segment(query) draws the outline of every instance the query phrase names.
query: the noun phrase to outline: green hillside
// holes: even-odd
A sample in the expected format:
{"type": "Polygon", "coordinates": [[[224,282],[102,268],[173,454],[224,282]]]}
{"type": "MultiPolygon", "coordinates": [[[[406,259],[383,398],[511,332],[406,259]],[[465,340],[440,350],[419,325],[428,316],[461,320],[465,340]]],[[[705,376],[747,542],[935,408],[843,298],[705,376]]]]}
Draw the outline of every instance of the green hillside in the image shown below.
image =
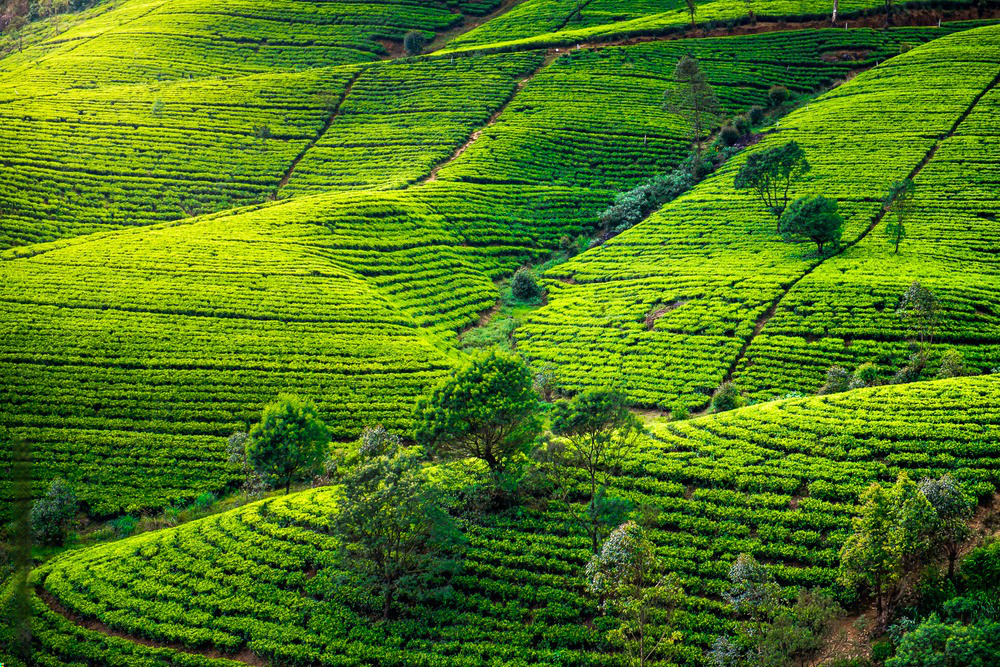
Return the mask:
{"type": "Polygon", "coordinates": [[[831,363],[875,362],[886,375],[906,363],[908,335],[894,314],[898,298],[914,278],[926,282],[945,302],[938,344],[961,346],[973,367],[986,372],[1000,361],[996,335],[996,266],[990,244],[995,237],[994,206],[977,188],[960,185],[968,173],[955,162],[976,164],[974,182],[989,190],[997,168],[989,119],[997,116],[999,70],[996,29],[986,28],[951,35],[892,59],[790,115],[750,152],[794,140],[804,147],[813,169],[795,188],[794,197],[813,192],[836,198],[847,222],[844,252],[823,261],[810,257],[805,245],[781,243],[772,217],[749,192],[732,189],[742,157],[635,228],[549,272],[550,304],[533,315],[518,335],[519,348],[532,358],[557,364],[563,380],[572,388],[619,382],[638,403],[669,408],[675,396],[692,408],[700,407],[723,381],[732,377],[754,397],[774,397],[790,391],[816,391],[831,363]],[[884,236],[880,203],[892,182],[912,175],[921,193],[913,237],[896,256],[884,236]]]}
{"type": "MultiPolygon", "coordinates": [[[[367,616],[372,600],[338,569],[330,521],[335,512],[337,488],[328,487],[250,505],[239,510],[60,558],[35,572],[39,589],[82,618],[95,618],[114,630],[203,652],[211,647],[246,660],[246,651],[279,664],[533,664],[621,665],[604,641],[594,601],[585,594],[582,572],[590,554],[588,537],[570,530],[564,513],[554,501],[548,509],[521,508],[462,524],[470,545],[448,595],[406,600],[404,616],[372,630],[367,616]]],[[[768,404],[682,423],[656,425],[638,456],[627,462],[612,486],[623,498],[660,508],[652,533],[659,555],[682,577],[687,594],[679,626],[684,634],[682,661],[698,665],[701,650],[731,625],[729,608],[717,599],[734,556],[747,552],[767,561],[783,586],[829,586],[835,575],[838,548],[844,540],[860,491],[873,480],[891,481],[903,469],[915,477],[952,472],[980,494],[992,493],[998,480],[1000,420],[995,379],[975,378],[858,391],[835,396],[768,404]]],[[[45,611],[40,649],[48,664],[65,664],[91,654],[96,637],[68,629],[45,611]]],[[[121,649],[111,644],[103,661],[119,659],[121,649]]]]}

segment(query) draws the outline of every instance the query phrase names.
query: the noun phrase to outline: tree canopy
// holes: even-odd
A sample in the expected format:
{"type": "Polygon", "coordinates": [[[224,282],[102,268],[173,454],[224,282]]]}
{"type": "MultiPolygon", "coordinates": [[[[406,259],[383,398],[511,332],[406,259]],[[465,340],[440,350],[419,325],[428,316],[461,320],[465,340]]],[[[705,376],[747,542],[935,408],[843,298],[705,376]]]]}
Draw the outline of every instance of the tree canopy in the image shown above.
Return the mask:
{"type": "Polygon", "coordinates": [[[284,485],[287,494],[292,482],[297,476],[314,472],[323,461],[330,438],[329,431],[313,404],[291,395],[283,395],[265,407],[260,422],[251,429],[246,443],[247,461],[255,471],[274,485],[284,485]]]}
{"type": "Polygon", "coordinates": [[[817,244],[817,252],[822,255],[827,245],[840,243],[844,222],[838,211],[837,201],[821,196],[810,196],[795,200],[781,215],[780,222],[783,232],[787,237],[808,239],[817,244]]]}
{"type": "Polygon", "coordinates": [[[811,167],[805,156],[804,150],[793,140],[782,145],[750,154],[738,173],[734,181],[734,187],[738,190],[753,190],[767,209],[778,218],[777,230],[781,233],[783,224],[781,217],[788,205],[789,194],[792,183],[810,171],[811,167]]]}

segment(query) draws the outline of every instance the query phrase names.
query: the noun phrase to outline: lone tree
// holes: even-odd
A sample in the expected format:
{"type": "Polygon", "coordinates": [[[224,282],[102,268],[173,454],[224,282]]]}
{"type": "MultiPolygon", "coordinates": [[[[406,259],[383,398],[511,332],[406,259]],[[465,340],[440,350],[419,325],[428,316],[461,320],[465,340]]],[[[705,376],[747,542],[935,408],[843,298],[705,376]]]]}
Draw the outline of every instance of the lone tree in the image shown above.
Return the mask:
{"type": "Polygon", "coordinates": [[[948,560],[948,579],[954,579],[954,568],[962,543],[966,541],[971,534],[969,523],[973,516],[975,505],[974,501],[966,495],[952,476],[947,474],[937,479],[924,479],[919,484],[919,490],[926,497],[936,514],[936,521],[931,532],[934,545],[943,550],[948,560]]]}
{"type": "Polygon", "coordinates": [[[889,191],[884,200],[887,212],[891,217],[886,227],[886,233],[890,241],[894,246],[894,252],[898,254],[900,246],[906,235],[906,223],[914,208],[915,183],[910,179],[905,179],[891,184],[889,191]]]}
{"type": "Polygon", "coordinates": [[[914,280],[901,298],[896,313],[906,325],[919,349],[921,355],[926,354],[926,348],[932,344],[940,314],[941,306],[939,301],[932,291],[922,286],[918,281],[914,280]]]}
{"type": "Polygon", "coordinates": [[[936,525],[937,516],[932,505],[905,473],[901,473],[894,485],[887,489],[875,482],[863,494],[860,516],[854,519],[852,533],[841,548],[840,582],[849,589],[865,588],[875,595],[877,614],[884,619],[884,612],[893,604],[898,582],[906,571],[926,555],[930,542],[930,536],[936,525]]]}
{"type": "Polygon", "coordinates": [[[427,484],[417,456],[400,450],[394,443],[389,443],[383,453],[366,458],[344,478],[337,504],[339,510],[336,526],[341,542],[341,562],[344,567],[361,575],[371,590],[382,595],[382,620],[389,619],[395,601],[401,591],[425,588],[437,578],[454,571],[457,566],[456,560],[465,544],[455,521],[443,510],[439,495],[427,484]]]}
{"type": "Polygon", "coordinates": [[[692,165],[692,174],[696,179],[700,176],[702,168],[702,139],[718,121],[718,99],[696,60],[688,55],[684,55],[674,69],[674,78],[676,86],[665,94],[664,109],[682,117],[691,129],[691,141],[695,156],[692,165]]]}
{"type": "Polygon", "coordinates": [[[844,222],[839,212],[836,200],[820,196],[811,196],[798,199],[791,203],[781,216],[780,223],[783,233],[786,237],[807,239],[816,243],[818,254],[822,256],[826,246],[840,244],[844,222]]]}
{"type": "Polygon", "coordinates": [[[696,28],[696,20],[695,20],[697,9],[697,0],[685,0],[686,4],[686,7],[690,17],[691,26],[692,30],[696,28]]]}
{"type": "Polygon", "coordinates": [[[251,428],[246,444],[247,461],[254,470],[273,485],[283,485],[287,494],[293,480],[299,476],[315,472],[323,461],[330,438],[329,431],[312,404],[290,395],[280,395],[277,400],[265,407],[260,422],[251,428]]]}
{"type": "Polygon", "coordinates": [[[622,518],[616,509],[624,509],[624,503],[603,493],[611,475],[615,473],[630,452],[634,450],[638,437],[644,431],[641,422],[629,409],[625,395],[617,390],[599,389],[586,391],[569,400],[556,403],[552,414],[551,431],[563,440],[550,443],[546,457],[552,474],[573,517],[590,534],[593,553],[597,553],[600,538],[610,522],[620,523],[622,518]],[[581,513],[574,505],[573,497],[582,494],[587,509],[581,513]],[[578,472],[583,474],[582,485],[578,477],[578,472]]]}
{"type": "Polygon", "coordinates": [[[791,184],[810,171],[811,167],[806,159],[804,150],[793,140],[783,145],[751,154],[741,168],[733,182],[736,190],[753,190],[767,209],[778,218],[777,231],[782,232],[781,217],[788,205],[791,184]]]}
{"type": "Polygon", "coordinates": [[[51,482],[45,496],[35,501],[31,510],[31,520],[33,536],[39,544],[61,546],[65,541],[71,525],[75,520],[79,511],[79,502],[73,489],[61,478],[55,478],[51,482]]]}
{"type": "Polygon", "coordinates": [[[415,440],[440,456],[452,458],[476,458],[485,462],[496,482],[511,461],[528,450],[541,431],[538,415],[539,399],[534,389],[530,371],[519,358],[493,348],[474,356],[433,389],[430,394],[418,400],[415,411],[415,440]]]}
{"type": "Polygon", "coordinates": [[[412,56],[421,55],[426,44],[426,38],[422,32],[415,30],[411,30],[404,35],[404,47],[407,53],[412,56]]]}
{"type": "Polygon", "coordinates": [[[587,589],[601,600],[603,610],[617,621],[617,626],[608,633],[609,639],[625,649],[632,664],[642,667],[669,656],[671,647],[681,636],[673,627],[673,614],[683,598],[683,591],[676,573],[664,574],[664,566],[641,527],[633,521],[628,521],[613,531],[603,545],[599,554],[593,556],[586,569],[587,589]]]}

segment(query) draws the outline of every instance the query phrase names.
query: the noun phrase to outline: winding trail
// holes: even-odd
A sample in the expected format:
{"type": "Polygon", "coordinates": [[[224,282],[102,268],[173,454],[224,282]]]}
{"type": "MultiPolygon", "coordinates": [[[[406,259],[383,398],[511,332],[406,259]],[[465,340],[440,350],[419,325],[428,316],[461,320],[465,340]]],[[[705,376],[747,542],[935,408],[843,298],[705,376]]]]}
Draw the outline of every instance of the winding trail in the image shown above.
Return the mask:
{"type": "MultiPolygon", "coordinates": [[[[786,284],[757,321],[753,332],[745,341],[740,351],[731,364],[724,379],[723,384],[731,381],[753,342],[776,313],[777,309],[785,298],[795,286],[828,260],[841,255],[861,242],[873,232],[889,211],[890,202],[882,206],[874,216],[866,229],[855,239],[842,245],[837,251],[815,262],[790,282],[786,284]]],[[[985,96],[1000,84],[1000,73],[998,73],[987,86],[976,95],[966,109],[956,119],[948,131],[939,136],[918,164],[912,169],[907,178],[914,180],[932,159],[943,143],[954,136],[958,129],[985,96]]],[[[718,393],[719,387],[713,393],[713,397],[718,393]]]]}
{"type": "Polygon", "coordinates": [[[294,159],[270,197],[272,201],[277,200],[280,190],[287,185],[299,163],[314,146],[321,140],[340,114],[340,110],[344,102],[350,93],[354,85],[365,69],[361,68],[352,75],[332,109],[325,123],[318,133],[302,150],[294,159]]]}

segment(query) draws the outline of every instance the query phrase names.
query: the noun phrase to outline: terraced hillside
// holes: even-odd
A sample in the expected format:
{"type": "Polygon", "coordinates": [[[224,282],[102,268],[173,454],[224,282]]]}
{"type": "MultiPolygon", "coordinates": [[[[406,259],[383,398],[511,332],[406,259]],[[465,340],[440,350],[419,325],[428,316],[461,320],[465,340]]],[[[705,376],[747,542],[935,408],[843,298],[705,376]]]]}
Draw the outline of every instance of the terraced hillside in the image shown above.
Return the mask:
{"type": "MultiPolygon", "coordinates": [[[[58,473],[71,479],[94,513],[109,514],[168,504],[175,498],[223,488],[231,478],[222,454],[225,436],[255,419],[263,403],[284,389],[315,399],[341,439],[376,421],[405,430],[414,396],[454,363],[456,332],[472,324],[497,301],[495,280],[557,248],[561,238],[586,231],[617,190],[672,168],[683,155],[684,124],[659,107],[678,57],[694,48],[730,114],[762,101],[770,81],[804,93],[848,75],[857,63],[828,57],[849,48],[866,52],[870,63],[899,50],[899,42],[929,40],[955,27],[881,33],[870,31],[825,31],[647,44],[546,58],[542,52],[412,61],[166,84],[165,109],[143,136],[164,142],[130,162],[145,166],[170,159],[178,174],[168,179],[96,176],[67,170],[61,189],[19,164],[9,169],[23,176],[18,192],[28,198],[61,190],[79,208],[51,208],[52,230],[28,218],[13,225],[36,233],[78,235],[105,225],[86,226],[87,214],[129,216],[127,230],[110,229],[52,243],[18,245],[0,255],[0,298],[7,326],[2,337],[0,394],[7,405],[0,424],[35,442],[39,486],[58,473]],[[187,174],[232,167],[245,158],[247,168],[271,173],[256,186],[261,197],[277,196],[278,202],[141,228],[135,226],[174,215],[172,206],[231,206],[230,194],[207,183],[203,205],[187,174]],[[215,135],[246,121],[300,134],[299,142],[253,138],[256,154],[212,150],[215,135]],[[119,207],[106,208],[100,195],[88,209],[87,188],[123,194],[119,207]],[[331,87],[341,90],[332,112],[314,95],[331,87]],[[307,138],[313,122],[330,123],[318,140],[307,138]],[[183,146],[193,138],[205,147],[196,160],[183,146]],[[232,106],[195,106],[194,99],[232,101],[232,106]],[[260,157],[286,142],[291,147],[269,161],[260,157]],[[310,104],[301,117],[288,115],[301,98],[310,104]],[[289,169],[281,163],[293,150],[301,151],[289,169]],[[120,475],[139,464],[144,474],[120,475]],[[240,106],[244,90],[255,102],[240,106]],[[615,116],[614,129],[600,119],[615,116]],[[401,159],[388,163],[386,149],[401,159]],[[55,214],[66,211],[64,228],[55,214]]],[[[133,85],[68,92],[59,110],[75,99],[96,123],[110,108],[142,109],[150,100],[128,101],[133,85]]],[[[117,144],[89,153],[91,125],[83,123],[50,146],[52,164],[112,160],[117,144]]],[[[38,100],[10,104],[39,113],[65,113],[38,100]]],[[[50,210],[28,202],[25,209],[41,215],[50,210]]]]}
{"type": "Polygon", "coordinates": [[[719,384],[732,377],[755,398],[773,397],[793,390],[813,392],[821,385],[824,371],[833,363],[875,362],[886,375],[907,361],[907,336],[894,314],[899,295],[917,278],[941,295],[945,309],[936,344],[960,346],[975,369],[986,371],[1000,362],[998,342],[995,246],[995,205],[986,194],[996,182],[995,130],[988,119],[997,117],[1000,30],[984,28],[951,35],[887,61],[787,117],[751,152],[795,140],[805,149],[813,170],[794,189],[794,196],[820,194],[837,199],[846,221],[844,252],[825,261],[811,257],[803,244],[782,244],[772,217],[750,194],[733,190],[733,178],[745,158],[734,159],[721,171],[629,231],[549,272],[550,300],[518,333],[519,348],[532,359],[557,365],[562,380],[572,389],[620,383],[636,402],[670,408],[678,395],[688,408],[702,407],[719,384]],[[896,256],[884,236],[882,200],[891,182],[913,176],[921,195],[920,214],[913,218],[913,240],[896,256]]]}
{"type": "MultiPolygon", "coordinates": [[[[342,665],[397,664],[483,665],[496,663],[618,665],[620,657],[609,653],[593,599],[585,594],[582,571],[590,555],[589,538],[566,528],[573,525],[555,502],[547,509],[523,507],[462,525],[470,546],[447,594],[403,601],[404,617],[374,629],[368,619],[370,601],[337,566],[335,537],[330,531],[338,489],[329,487],[262,502],[183,526],[69,554],[35,571],[37,588],[49,602],[36,601],[42,620],[37,645],[45,664],[65,664],[89,658],[91,664],[114,664],[126,651],[147,656],[155,650],[103,640],[101,634],[74,628],[45,604],[83,619],[97,619],[99,629],[184,647],[184,651],[248,661],[342,665]]],[[[669,568],[681,575],[687,594],[679,623],[685,637],[679,653],[684,664],[700,664],[701,651],[730,627],[730,610],[718,599],[730,562],[741,552],[768,561],[783,586],[827,586],[834,580],[838,548],[845,538],[861,490],[873,480],[891,481],[903,469],[915,477],[951,472],[979,496],[994,492],[1000,468],[1000,384],[993,378],[966,378],[767,404],[685,422],[658,424],[638,455],[626,463],[612,485],[624,498],[660,509],[650,533],[669,568]]],[[[164,664],[168,651],[148,664],[164,664]]],[[[187,664],[208,664],[187,656],[187,664]]]]}

